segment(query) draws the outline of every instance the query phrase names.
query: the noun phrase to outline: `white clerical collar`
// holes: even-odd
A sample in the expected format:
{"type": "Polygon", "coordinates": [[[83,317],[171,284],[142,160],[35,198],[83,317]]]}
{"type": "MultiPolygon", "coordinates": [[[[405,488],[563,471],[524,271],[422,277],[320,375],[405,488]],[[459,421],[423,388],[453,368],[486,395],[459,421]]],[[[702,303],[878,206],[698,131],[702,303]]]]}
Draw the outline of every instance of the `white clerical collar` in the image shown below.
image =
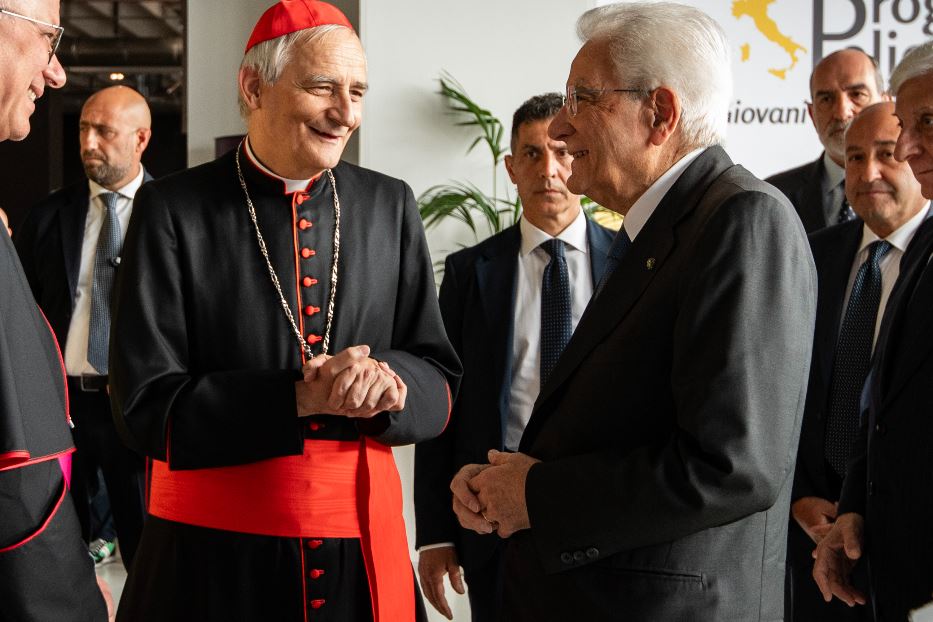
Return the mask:
{"type": "Polygon", "coordinates": [[[244,143],[246,153],[250,160],[256,167],[269,176],[282,181],[285,186],[285,193],[288,194],[305,191],[313,180],[313,178],[301,180],[288,179],[275,173],[262,164],[252,151],[248,136],[244,143]]]}
{"type": "MultiPolygon", "coordinates": [[[[884,239],[894,247],[903,252],[904,252],[909,244],[920,225],[926,218],[930,208],[930,203],[928,203],[914,216],[884,239]]],[[[859,253],[872,243],[880,239],[869,227],[866,223],[863,227],[863,234],[861,243],[859,247],[859,253]]]]}
{"type": "Polygon", "coordinates": [[[553,237],[564,241],[567,245],[588,254],[586,217],[582,208],[581,208],[576,218],[562,231],[556,236],[551,236],[528,221],[525,217],[521,218],[519,224],[521,236],[521,247],[520,252],[522,256],[527,255],[544,242],[553,237]]]}
{"type": "Polygon", "coordinates": [[[700,147],[688,153],[675,163],[648,188],[636,201],[623,219],[623,226],[629,238],[633,241],[656,209],[660,202],[690,164],[705,151],[707,147],[700,147]]]}
{"type": "Polygon", "coordinates": [[[88,178],[90,194],[90,199],[92,200],[102,194],[114,192],[132,201],[143,182],[144,174],[144,168],[140,165],[139,170],[136,176],[122,187],[114,190],[111,190],[102,186],[93,180],[88,178]]]}

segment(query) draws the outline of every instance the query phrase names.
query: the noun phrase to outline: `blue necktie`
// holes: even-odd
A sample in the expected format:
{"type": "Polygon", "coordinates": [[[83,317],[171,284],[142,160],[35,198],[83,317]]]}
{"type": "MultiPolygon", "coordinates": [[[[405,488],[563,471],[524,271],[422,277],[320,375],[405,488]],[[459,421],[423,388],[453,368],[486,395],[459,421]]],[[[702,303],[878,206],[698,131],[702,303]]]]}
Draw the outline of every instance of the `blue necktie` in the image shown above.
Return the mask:
{"type": "Polygon", "coordinates": [[[564,242],[555,238],[544,242],[540,246],[551,258],[544,270],[542,280],[541,315],[541,327],[540,384],[543,386],[554,368],[572,333],[572,309],[568,267],[564,253],[564,242]]]}
{"type": "Polygon", "coordinates": [[[122,244],[120,224],[116,212],[116,206],[120,195],[110,192],[99,195],[105,207],[105,218],[98,238],[94,264],[93,284],[92,288],[88,344],[88,362],[102,375],[108,374],[108,355],[110,324],[110,303],[115,271],[122,244]]]}
{"type": "Polygon", "coordinates": [[[632,243],[623,225],[617,233],[609,250],[603,273],[595,290],[593,298],[596,298],[601,292],[609,278],[618,266],[620,261],[632,243]]]}
{"type": "Polygon", "coordinates": [[[882,281],[879,262],[891,247],[890,243],[880,240],[869,245],[867,258],[859,268],[853,284],[837,343],[832,372],[824,451],[827,461],[840,476],[844,476],[852,445],[858,431],[860,397],[870,366],[876,322],[881,295],[882,281]]]}

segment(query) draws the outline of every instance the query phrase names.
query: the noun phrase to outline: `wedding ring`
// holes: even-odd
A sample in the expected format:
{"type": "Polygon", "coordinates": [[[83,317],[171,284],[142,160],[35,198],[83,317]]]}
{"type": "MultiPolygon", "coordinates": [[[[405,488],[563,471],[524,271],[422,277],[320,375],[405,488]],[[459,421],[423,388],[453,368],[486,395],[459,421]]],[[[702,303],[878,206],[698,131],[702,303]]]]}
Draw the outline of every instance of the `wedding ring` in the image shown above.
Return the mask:
{"type": "Polygon", "coordinates": [[[483,510],[480,513],[483,519],[490,525],[493,530],[493,531],[497,531],[499,527],[499,525],[498,521],[493,521],[489,519],[488,518],[485,514],[483,510]]]}

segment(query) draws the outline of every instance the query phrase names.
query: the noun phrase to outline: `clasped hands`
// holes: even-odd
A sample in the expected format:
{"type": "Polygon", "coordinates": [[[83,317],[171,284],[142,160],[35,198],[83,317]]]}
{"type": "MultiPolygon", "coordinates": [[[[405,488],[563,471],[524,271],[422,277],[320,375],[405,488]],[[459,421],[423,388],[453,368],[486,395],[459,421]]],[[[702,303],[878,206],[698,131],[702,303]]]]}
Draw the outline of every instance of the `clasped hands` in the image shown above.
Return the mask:
{"type": "Polygon", "coordinates": [[[369,418],[383,411],[400,411],[404,408],[407,395],[407,386],[388,364],[369,358],[370,346],[362,345],[348,348],[333,356],[319,355],[306,362],[302,369],[303,380],[296,382],[297,413],[299,417],[320,414],[330,414],[356,418],[369,418]]]}
{"type": "Polygon", "coordinates": [[[453,509],[461,525],[480,534],[490,534],[496,531],[500,537],[508,537],[516,532],[531,527],[525,496],[525,484],[528,472],[533,465],[540,461],[521,453],[506,453],[491,449],[488,453],[489,465],[469,464],[460,469],[451,482],[450,488],[453,494],[453,509]]]}

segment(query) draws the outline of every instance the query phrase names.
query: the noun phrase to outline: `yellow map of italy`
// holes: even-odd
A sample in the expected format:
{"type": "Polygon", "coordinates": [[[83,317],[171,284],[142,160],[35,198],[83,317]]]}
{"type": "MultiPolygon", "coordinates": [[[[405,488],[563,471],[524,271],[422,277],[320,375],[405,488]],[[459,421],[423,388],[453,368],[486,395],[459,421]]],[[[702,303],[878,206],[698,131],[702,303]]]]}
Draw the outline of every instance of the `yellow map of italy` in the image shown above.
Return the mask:
{"type": "MultiPolygon", "coordinates": [[[[746,15],[752,19],[757,29],[770,41],[780,46],[790,57],[791,63],[788,67],[782,69],[778,68],[768,68],[769,73],[783,80],[786,76],[786,72],[793,69],[798,62],[798,52],[807,52],[806,48],[797,43],[781,32],[776,22],[768,14],[768,7],[776,0],[734,0],[732,7],[732,14],[737,20],[746,15]]],[[[748,60],[750,53],[750,46],[747,42],[741,48],[743,62],[748,60]]]]}

